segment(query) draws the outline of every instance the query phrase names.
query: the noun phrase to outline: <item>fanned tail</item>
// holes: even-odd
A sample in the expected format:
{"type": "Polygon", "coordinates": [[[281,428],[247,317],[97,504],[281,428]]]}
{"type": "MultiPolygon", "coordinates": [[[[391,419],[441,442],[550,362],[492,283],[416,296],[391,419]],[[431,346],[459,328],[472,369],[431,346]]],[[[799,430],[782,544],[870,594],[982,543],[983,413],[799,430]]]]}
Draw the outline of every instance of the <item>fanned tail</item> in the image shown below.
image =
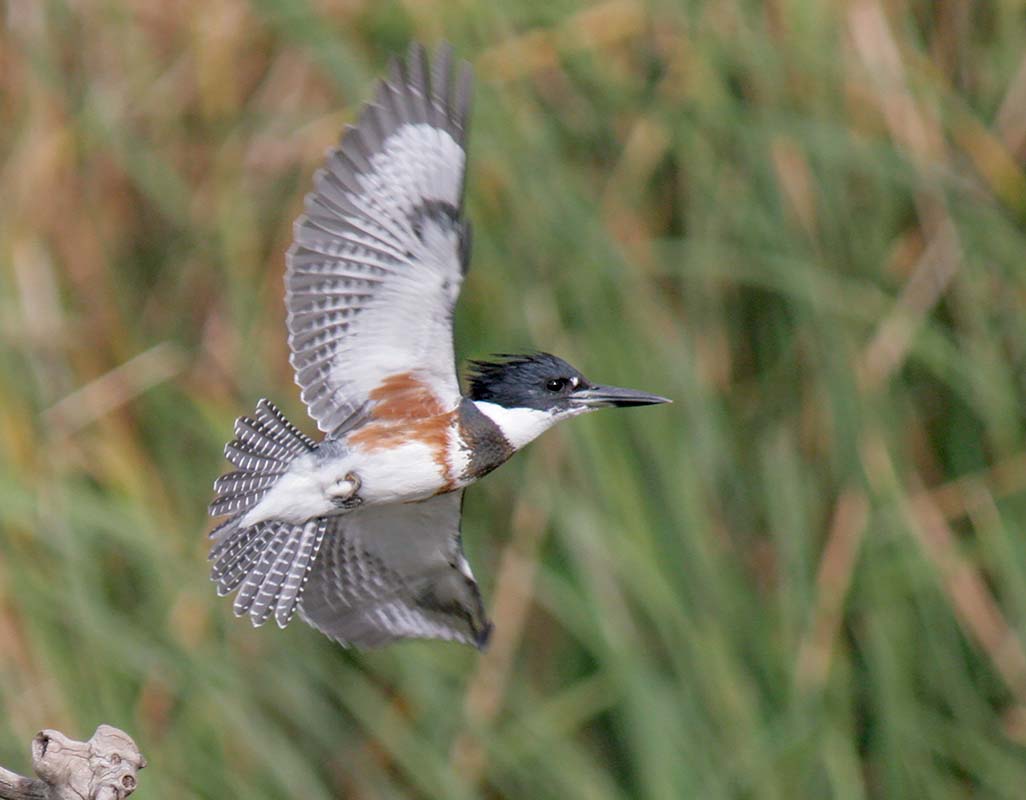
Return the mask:
{"type": "MultiPolygon", "coordinates": [[[[258,402],[254,417],[241,417],[236,420],[234,431],[236,438],[225,446],[225,456],[237,469],[221,476],[213,483],[216,496],[208,509],[211,516],[239,515],[254,507],[285,472],[295,458],[314,449],[314,442],[293,426],[275,406],[264,398],[258,402]]],[[[220,533],[220,527],[211,535],[220,533]]]]}
{"type": "Polygon", "coordinates": [[[299,525],[269,519],[247,527],[240,524],[245,514],[257,505],[287,470],[294,459],[312,450],[315,443],[293,426],[275,406],[265,399],[260,399],[254,417],[240,417],[235,424],[235,439],[225,446],[225,456],[237,469],[218,478],[214,485],[216,495],[208,510],[212,516],[231,515],[209,534],[214,541],[209,558],[213,562],[211,577],[222,596],[239,589],[233,608],[236,615],[249,614],[254,625],[261,625],[274,615],[279,626],[285,627],[292,617],[300,600],[307,575],[323,539],[325,527],[323,520],[312,520],[299,525]]]}

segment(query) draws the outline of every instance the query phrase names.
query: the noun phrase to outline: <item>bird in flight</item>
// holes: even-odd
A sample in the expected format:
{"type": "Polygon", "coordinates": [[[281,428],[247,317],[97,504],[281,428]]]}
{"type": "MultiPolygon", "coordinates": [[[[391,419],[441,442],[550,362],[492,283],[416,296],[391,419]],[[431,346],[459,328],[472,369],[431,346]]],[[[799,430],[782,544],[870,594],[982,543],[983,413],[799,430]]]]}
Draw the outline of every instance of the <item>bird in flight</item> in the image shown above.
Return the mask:
{"type": "Polygon", "coordinates": [[[234,612],[260,626],[272,617],[284,628],[295,614],[344,646],[377,647],[403,638],[439,638],[485,647],[492,627],[462,547],[460,529],[463,491],[555,423],[596,409],[669,402],[664,398],[638,391],[593,384],[567,362],[546,353],[507,356],[471,363],[468,394],[461,394],[455,367],[452,313],[469,264],[470,226],[464,215],[466,144],[472,77],[465,61],[453,68],[451,48],[442,45],[430,63],[423,48],[413,44],[406,60],[393,59],[389,76],[315,176],[286,258],[285,293],[290,359],[303,401],[325,438],[315,443],[264,398],[252,416],[239,418],[224,453],[235,469],[216,480],[210,515],[228,517],[211,532],[212,577],[221,596],[235,591],[234,612]]]}

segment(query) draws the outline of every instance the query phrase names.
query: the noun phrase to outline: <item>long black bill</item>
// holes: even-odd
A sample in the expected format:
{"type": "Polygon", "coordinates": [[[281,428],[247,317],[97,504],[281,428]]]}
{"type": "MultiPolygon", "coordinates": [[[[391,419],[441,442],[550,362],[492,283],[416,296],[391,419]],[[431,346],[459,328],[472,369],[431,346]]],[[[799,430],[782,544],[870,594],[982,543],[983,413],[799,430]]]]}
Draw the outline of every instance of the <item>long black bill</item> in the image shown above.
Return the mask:
{"type": "Polygon", "coordinates": [[[590,408],[613,407],[630,407],[673,402],[670,399],[636,390],[609,386],[593,386],[588,388],[575,391],[572,396],[574,403],[590,408]]]}

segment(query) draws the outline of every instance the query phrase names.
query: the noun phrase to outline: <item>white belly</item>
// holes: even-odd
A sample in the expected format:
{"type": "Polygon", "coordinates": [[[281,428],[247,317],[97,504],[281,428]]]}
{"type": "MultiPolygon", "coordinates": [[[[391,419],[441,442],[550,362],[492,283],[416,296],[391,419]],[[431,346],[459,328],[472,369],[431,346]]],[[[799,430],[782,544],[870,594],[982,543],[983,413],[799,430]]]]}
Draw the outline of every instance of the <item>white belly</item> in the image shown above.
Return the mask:
{"type": "Polygon", "coordinates": [[[362,482],[359,495],[365,503],[378,504],[415,501],[425,499],[439,492],[445,484],[445,477],[441,467],[434,458],[431,450],[427,445],[417,442],[410,442],[397,447],[377,450],[360,455],[360,464],[354,464],[352,468],[362,482]]]}
{"type": "Polygon", "coordinates": [[[262,521],[276,519],[298,524],[313,518],[341,513],[332,496],[349,473],[356,474],[361,483],[358,493],[364,504],[380,504],[415,501],[425,499],[439,492],[445,485],[445,477],[428,446],[418,442],[409,442],[398,446],[367,451],[349,452],[335,458],[324,460],[313,454],[300,457],[255,506],[249,510],[240,522],[241,526],[250,526],[262,521]]]}

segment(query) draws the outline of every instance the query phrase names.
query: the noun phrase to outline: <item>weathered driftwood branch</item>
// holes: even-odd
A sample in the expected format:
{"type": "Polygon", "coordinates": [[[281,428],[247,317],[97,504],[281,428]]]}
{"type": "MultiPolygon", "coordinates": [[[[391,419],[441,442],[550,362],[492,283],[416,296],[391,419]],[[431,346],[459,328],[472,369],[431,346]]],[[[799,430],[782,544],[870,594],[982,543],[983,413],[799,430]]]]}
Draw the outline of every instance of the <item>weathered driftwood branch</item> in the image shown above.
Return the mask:
{"type": "Polygon", "coordinates": [[[33,768],[39,778],[27,778],[0,767],[0,797],[4,800],[122,800],[132,794],[137,785],[137,772],[147,764],[133,740],[120,729],[101,724],[88,742],[75,741],[54,730],[43,730],[35,736],[32,743],[33,768]]]}

